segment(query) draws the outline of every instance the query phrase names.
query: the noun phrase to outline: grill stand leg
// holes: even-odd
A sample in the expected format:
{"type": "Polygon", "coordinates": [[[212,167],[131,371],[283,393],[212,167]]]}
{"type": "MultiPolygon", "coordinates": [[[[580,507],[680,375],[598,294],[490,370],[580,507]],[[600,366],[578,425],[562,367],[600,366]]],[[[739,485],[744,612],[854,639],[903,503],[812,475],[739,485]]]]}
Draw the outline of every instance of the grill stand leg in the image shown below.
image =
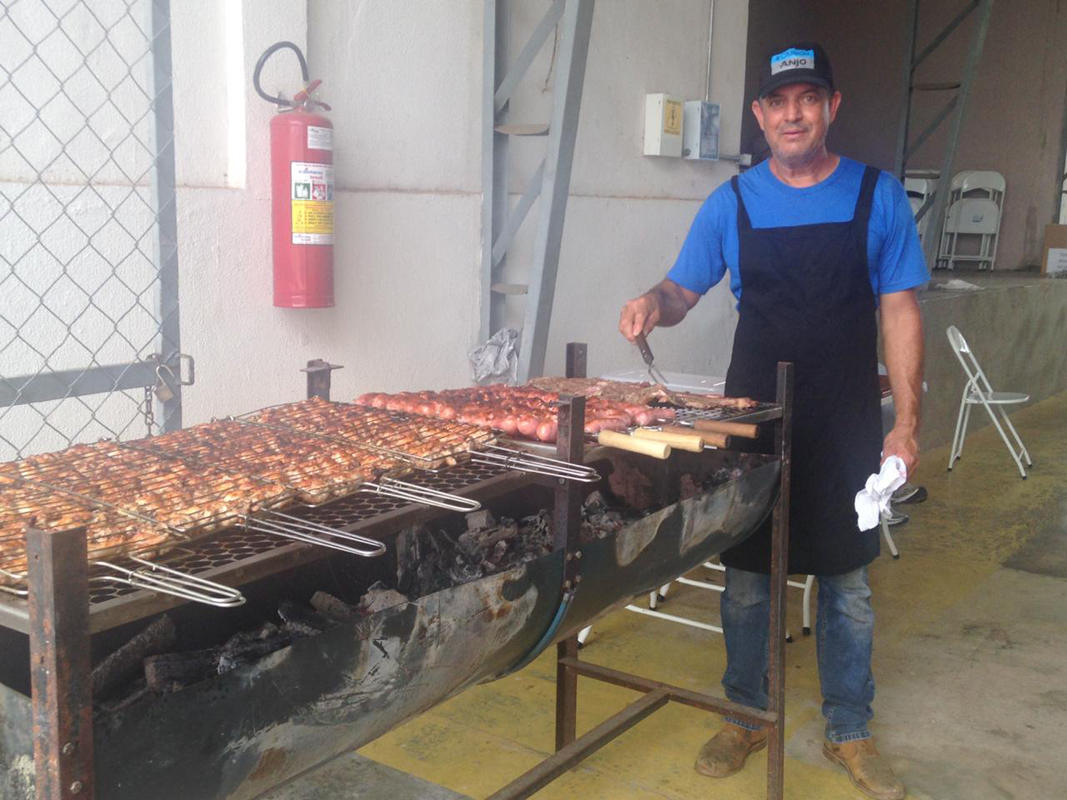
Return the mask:
{"type": "MultiPolygon", "coordinates": [[[[556,727],[555,746],[557,752],[576,739],[577,673],[561,662],[565,659],[577,657],[578,649],[577,637],[571,637],[557,644],[556,727]]],[[[556,502],[563,505],[568,511],[566,527],[563,531],[562,542],[557,538],[556,547],[565,547],[568,567],[573,563],[576,578],[580,577],[577,571],[578,562],[574,557],[574,552],[580,552],[577,540],[580,535],[580,498],[573,482],[567,481],[557,488],[556,502]],[[574,519],[570,517],[569,510],[572,505],[576,507],[574,519]]],[[[574,425],[574,410],[572,405],[566,413],[566,424],[560,416],[557,449],[557,458],[581,463],[582,459],[584,424],[584,397],[581,402],[583,410],[581,427],[574,425]]],[[[573,342],[566,345],[565,377],[587,377],[587,344],[573,342]]],[[[557,524],[557,533],[561,530],[557,524]]]]}
{"type": "Polygon", "coordinates": [[[37,800],[94,800],[92,716],[91,696],[86,532],[84,527],[57,533],[46,533],[30,528],[27,533],[32,710],[34,745],[35,785],[37,800]]]}
{"type": "MultiPolygon", "coordinates": [[[[524,800],[671,701],[714,713],[726,714],[760,726],[768,731],[767,800],[784,799],[785,632],[785,602],[788,571],[789,485],[791,470],[791,437],[793,385],[793,364],[778,363],[776,402],[782,415],[775,421],[775,450],[781,462],[780,493],[774,509],[772,524],[771,583],[769,691],[769,707],[767,712],[741,706],[723,698],[696,692],[579,660],[576,638],[569,638],[557,644],[556,752],[492,795],[486,800],[524,800]],[[577,676],[583,676],[644,693],[642,697],[580,737],[576,737],[577,676]]],[[[572,420],[573,406],[569,403],[560,408],[558,457],[565,458],[574,451],[570,443],[581,440],[581,427],[576,431],[572,420]]],[[[556,497],[556,541],[572,546],[580,535],[580,515],[561,529],[560,523],[571,515],[561,515],[566,491],[559,486],[556,497]]],[[[565,563],[565,576],[572,575],[576,586],[581,576],[569,557],[565,563]]],[[[571,345],[567,349],[568,377],[577,377],[570,374],[573,348],[582,347],[581,356],[584,366],[584,345],[571,345]]],[[[580,461],[580,451],[570,460],[580,461]]]]}
{"type": "Polygon", "coordinates": [[[781,800],[784,795],[785,639],[785,615],[788,568],[789,513],[790,503],[792,399],[793,391],[793,365],[779,362],[778,366],[776,403],[782,410],[782,416],[775,426],[775,448],[781,463],[779,498],[774,508],[772,524],[769,639],[769,712],[775,720],[769,729],[768,752],[767,796],[771,800],[781,800]]]}

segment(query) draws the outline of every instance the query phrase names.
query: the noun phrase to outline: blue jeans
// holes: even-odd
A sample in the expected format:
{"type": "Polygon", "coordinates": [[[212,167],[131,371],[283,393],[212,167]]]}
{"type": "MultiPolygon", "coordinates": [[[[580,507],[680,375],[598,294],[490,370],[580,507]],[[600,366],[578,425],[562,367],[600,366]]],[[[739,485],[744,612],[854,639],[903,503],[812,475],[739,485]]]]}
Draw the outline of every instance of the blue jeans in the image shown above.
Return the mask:
{"type": "MultiPolygon", "coordinates": [[[[837,744],[871,737],[867,724],[873,715],[874,680],[871,670],[874,619],[866,566],[842,575],[818,577],[817,654],[827,738],[837,744]]],[[[727,652],[727,665],[722,681],[727,698],[740,704],[766,710],[768,702],[768,627],[770,604],[770,576],[727,567],[721,603],[721,613],[727,652]]],[[[728,717],[727,721],[755,731],[756,726],[728,717]]]]}

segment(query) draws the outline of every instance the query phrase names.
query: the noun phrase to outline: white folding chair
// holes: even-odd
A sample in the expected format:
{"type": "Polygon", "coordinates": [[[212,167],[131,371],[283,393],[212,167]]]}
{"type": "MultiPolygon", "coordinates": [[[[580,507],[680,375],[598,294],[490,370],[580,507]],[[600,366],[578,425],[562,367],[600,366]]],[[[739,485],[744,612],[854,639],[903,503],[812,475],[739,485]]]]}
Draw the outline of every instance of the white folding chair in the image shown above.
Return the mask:
{"type": "Polygon", "coordinates": [[[986,170],[971,170],[958,173],[951,182],[949,200],[940,245],[938,266],[954,269],[956,262],[976,262],[980,269],[994,269],[1006,187],[1005,179],[999,172],[986,170]],[[972,243],[977,236],[977,243],[971,245],[970,251],[964,249],[969,239],[972,243]]]}
{"type": "MultiPolygon", "coordinates": [[[[920,241],[922,241],[925,235],[929,215],[925,214],[921,219],[917,220],[917,230],[920,241]]],[[[924,201],[920,197],[911,196],[909,198],[913,215],[916,216],[922,208],[924,201]]]]}
{"type": "Polygon", "coordinates": [[[948,339],[968,379],[962,393],[960,407],[948,467],[949,472],[961,456],[972,407],[979,404],[984,407],[1013,458],[1023,479],[1027,477],[1023,462],[1024,458],[1027,466],[1032,467],[1032,461],[1018,433],[1012,424],[1004,407],[1029,401],[1029,394],[1019,393],[995,392],[991,386],[966,340],[955,326],[949,326],[947,330],[948,339]],[[1004,426],[1011,432],[1015,444],[1007,436],[1004,426]],[[994,405],[1000,413],[1000,420],[994,410],[994,405]]]}

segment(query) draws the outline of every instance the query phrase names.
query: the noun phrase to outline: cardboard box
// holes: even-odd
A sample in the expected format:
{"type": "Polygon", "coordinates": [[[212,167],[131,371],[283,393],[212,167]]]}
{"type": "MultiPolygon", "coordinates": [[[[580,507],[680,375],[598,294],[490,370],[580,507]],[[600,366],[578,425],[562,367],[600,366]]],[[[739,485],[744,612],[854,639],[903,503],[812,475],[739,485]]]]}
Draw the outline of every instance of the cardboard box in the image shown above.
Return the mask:
{"type": "Polygon", "coordinates": [[[1041,275],[1067,276],[1067,225],[1061,224],[1049,224],[1045,226],[1044,247],[1044,252],[1041,275]]]}

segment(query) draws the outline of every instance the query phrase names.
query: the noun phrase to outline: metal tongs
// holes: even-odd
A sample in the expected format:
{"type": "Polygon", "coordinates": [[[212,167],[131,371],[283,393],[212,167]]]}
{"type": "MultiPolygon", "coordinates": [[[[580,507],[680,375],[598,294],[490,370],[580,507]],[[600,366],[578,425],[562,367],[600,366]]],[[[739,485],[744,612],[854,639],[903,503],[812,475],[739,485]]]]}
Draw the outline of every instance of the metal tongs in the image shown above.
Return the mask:
{"type": "Polygon", "coordinates": [[[654,365],[654,356],[647,342],[645,334],[641,333],[635,337],[635,342],[647,367],[648,373],[656,383],[663,385],[667,385],[667,380],[661,372],[654,365]]]}
{"type": "Polygon", "coordinates": [[[231,608],[243,605],[246,601],[241,592],[236,589],[181,572],[134,556],[127,556],[128,559],[143,566],[136,569],[129,569],[106,561],[96,561],[93,565],[116,571],[118,575],[99,575],[88,578],[92,582],[116,583],[222,608],[231,608]]]}
{"type": "Polygon", "coordinates": [[[591,467],[575,464],[565,461],[496,445],[487,445],[483,449],[471,452],[472,462],[504,467],[506,469],[587,483],[594,483],[600,480],[600,475],[591,467]]]}
{"type": "Polygon", "coordinates": [[[377,484],[368,482],[361,484],[360,491],[408,501],[414,503],[465,513],[480,510],[481,503],[471,499],[392,478],[385,477],[377,484]]]}
{"type": "Polygon", "coordinates": [[[239,517],[241,524],[248,530],[281,537],[304,543],[327,548],[363,557],[375,557],[383,555],[386,551],[385,544],[377,540],[333,528],[278,511],[260,512],[257,516],[243,515],[239,517]]]}
{"type": "MultiPolygon", "coordinates": [[[[28,589],[21,588],[20,586],[16,586],[0,584],[0,591],[19,597],[28,597],[28,589]]],[[[27,576],[23,574],[14,573],[4,569],[0,568],[0,577],[7,578],[24,584],[27,576]]]]}

